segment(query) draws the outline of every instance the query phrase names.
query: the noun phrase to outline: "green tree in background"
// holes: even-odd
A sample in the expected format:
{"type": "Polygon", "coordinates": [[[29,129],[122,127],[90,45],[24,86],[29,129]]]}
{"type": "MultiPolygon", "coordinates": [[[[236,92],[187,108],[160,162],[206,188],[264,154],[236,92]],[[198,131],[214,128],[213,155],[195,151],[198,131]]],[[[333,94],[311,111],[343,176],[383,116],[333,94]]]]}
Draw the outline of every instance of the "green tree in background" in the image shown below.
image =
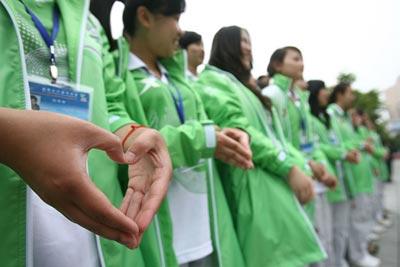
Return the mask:
{"type": "Polygon", "coordinates": [[[363,110],[369,115],[371,119],[375,122],[380,119],[379,111],[382,107],[382,103],[379,98],[379,95],[378,90],[374,89],[366,93],[363,93],[358,90],[354,91],[355,96],[354,107],[359,108],[363,110]]]}
{"type": "Polygon", "coordinates": [[[354,83],[356,80],[356,75],[352,73],[347,73],[341,72],[337,77],[338,82],[342,82],[350,84],[354,83]]]}

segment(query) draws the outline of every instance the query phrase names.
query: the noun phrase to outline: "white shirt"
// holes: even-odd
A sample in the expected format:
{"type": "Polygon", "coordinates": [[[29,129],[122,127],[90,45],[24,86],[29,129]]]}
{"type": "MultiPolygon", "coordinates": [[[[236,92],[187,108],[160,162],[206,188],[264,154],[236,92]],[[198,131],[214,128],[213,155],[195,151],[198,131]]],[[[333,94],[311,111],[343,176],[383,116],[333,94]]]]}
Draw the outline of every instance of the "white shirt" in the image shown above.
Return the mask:
{"type": "Polygon", "coordinates": [[[43,267],[69,267],[73,266],[80,267],[96,267],[100,266],[100,262],[97,250],[95,235],[77,224],[70,221],[59,212],[44,202],[32,190],[31,199],[31,206],[33,214],[33,254],[34,266],[43,267]]]}

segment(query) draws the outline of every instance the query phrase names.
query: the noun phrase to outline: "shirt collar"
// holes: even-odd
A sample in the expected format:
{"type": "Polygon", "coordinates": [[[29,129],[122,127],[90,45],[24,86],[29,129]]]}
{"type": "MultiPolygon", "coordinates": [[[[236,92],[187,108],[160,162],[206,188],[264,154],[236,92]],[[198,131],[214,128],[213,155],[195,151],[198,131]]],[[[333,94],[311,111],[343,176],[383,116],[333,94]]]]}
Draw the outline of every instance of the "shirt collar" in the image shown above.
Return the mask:
{"type": "Polygon", "coordinates": [[[186,75],[189,79],[193,81],[197,81],[198,80],[198,76],[194,75],[191,71],[187,70],[186,71],[186,75]]]}
{"type": "Polygon", "coordinates": [[[335,103],[331,105],[333,106],[333,107],[340,116],[344,116],[345,114],[344,110],[338,105],[335,103]]]}
{"type": "MultiPolygon", "coordinates": [[[[134,53],[130,52],[129,54],[128,65],[128,70],[133,71],[133,70],[142,69],[146,70],[149,73],[153,76],[154,76],[150,71],[146,64],[136,55],[134,53]]],[[[158,62],[157,63],[159,68],[161,72],[161,81],[168,83],[168,72],[164,66],[158,62]]]]}

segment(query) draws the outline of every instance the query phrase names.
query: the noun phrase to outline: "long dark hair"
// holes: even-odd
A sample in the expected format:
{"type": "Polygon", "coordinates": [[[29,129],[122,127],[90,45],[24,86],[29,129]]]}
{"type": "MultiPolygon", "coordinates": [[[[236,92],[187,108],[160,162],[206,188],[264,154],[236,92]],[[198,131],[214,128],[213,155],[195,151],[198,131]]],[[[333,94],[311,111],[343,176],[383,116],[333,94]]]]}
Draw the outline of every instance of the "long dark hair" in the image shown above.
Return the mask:
{"type": "Polygon", "coordinates": [[[325,83],[321,80],[311,80],[307,82],[308,86],[308,89],[310,93],[309,98],[309,102],[311,110],[311,113],[317,118],[329,129],[330,127],[330,117],[326,110],[327,110],[327,107],[324,107],[320,105],[318,98],[319,94],[321,90],[326,90],[326,88],[325,83]],[[323,120],[321,117],[322,115],[324,118],[323,120]]]}
{"type": "Polygon", "coordinates": [[[260,88],[250,85],[251,73],[251,68],[249,69],[244,66],[242,62],[241,37],[242,31],[248,31],[237,26],[222,27],[215,35],[213,40],[209,64],[219,68],[232,74],[245,86],[252,91],[255,96],[259,99],[265,108],[271,111],[271,100],[267,97],[262,95],[260,88]]]}
{"type": "Polygon", "coordinates": [[[147,8],[151,13],[156,14],[160,14],[166,16],[171,16],[183,13],[185,11],[186,5],[185,0],[125,0],[125,8],[123,14],[124,33],[132,37],[135,34],[137,27],[136,15],[138,7],[143,6],[147,8]]]}
{"type": "Polygon", "coordinates": [[[350,84],[348,83],[341,82],[335,86],[332,91],[329,99],[329,103],[336,103],[337,99],[339,94],[343,94],[347,91],[350,86],[350,84]]]}
{"type": "Polygon", "coordinates": [[[285,46],[287,47],[280,48],[274,51],[275,52],[271,55],[269,64],[267,68],[267,71],[270,77],[272,77],[276,74],[279,72],[276,69],[276,64],[282,64],[286,56],[288,51],[291,50],[297,52],[302,56],[301,50],[296,47],[292,46],[285,46]]]}

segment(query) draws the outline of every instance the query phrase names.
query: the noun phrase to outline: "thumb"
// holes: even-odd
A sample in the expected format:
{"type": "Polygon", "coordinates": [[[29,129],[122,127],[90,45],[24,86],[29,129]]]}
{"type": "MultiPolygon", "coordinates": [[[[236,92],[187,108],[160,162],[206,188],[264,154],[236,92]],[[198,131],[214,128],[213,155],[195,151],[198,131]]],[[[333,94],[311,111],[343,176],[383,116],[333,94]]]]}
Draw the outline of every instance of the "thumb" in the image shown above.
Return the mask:
{"type": "Polygon", "coordinates": [[[130,157],[128,158],[133,159],[133,162],[136,162],[145,155],[149,153],[152,149],[157,150],[158,146],[157,147],[158,142],[157,135],[155,131],[151,129],[145,129],[143,128],[139,134],[138,134],[130,145],[129,150],[125,153],[130,157]]]}
{"type": "Polygon", "coordinates": [[[90,138],[91,144],[88,149],[96,148],[105,151],[109,157],[111,159],[119,163],[128,163],[124,153],[120,138],[116,136],[116,135],[101,128],[97,127],[93,125],[90,130],[90,138]]]}

